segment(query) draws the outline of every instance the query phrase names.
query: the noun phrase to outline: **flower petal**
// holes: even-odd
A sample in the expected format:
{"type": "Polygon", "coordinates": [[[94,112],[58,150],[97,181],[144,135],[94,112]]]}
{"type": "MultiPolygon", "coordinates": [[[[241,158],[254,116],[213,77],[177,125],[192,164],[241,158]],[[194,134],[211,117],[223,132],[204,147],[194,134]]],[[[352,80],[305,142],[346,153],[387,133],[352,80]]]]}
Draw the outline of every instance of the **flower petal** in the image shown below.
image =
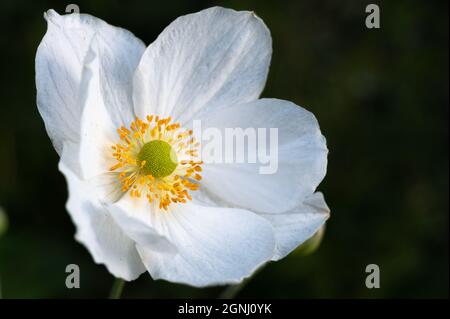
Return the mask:
{"type": "Polygon", "coordinates": [[[92,71],[97,73],[98,79],[99,90],[103,98],[103,102],[109,113],[116,127],[123,125],[128,126],[135,118],[132,97],[133,92],[132,87],[132,82],[133,76],[146,47],[144,43],[130,32],[124,29],[116,27],[103,23],[102,28],[98,30],[92,39],[90,50],[98,59],[98,62],[92,71]]]}
{"type": "MultiPolygon", "coordinates": [[[[210,192],[232,205],[258,212],[277,213],[291,210],[298,206],[306,196],[311,195],[324,177],[326,172],[327,160],[327,149],[325,140],[320,131],[318,123],[313,114],[290,102],[276,99],[262,99],[257,101],[224,109],[216,112],[211,112],[202,119],[202,134],[206,134],[208,128],[219,129],[222,137],[227,138],[226,128],[235,128],[250,129],[259,140],[255,142],[256,156],[256,163],[249,163],[247,152],[251,149],[251,143],[241,144],[243,148],[237,148],[234,141],[234,153],[230,155],[225,150],[220,163],[210,163],[211,159],[205,158],[208,149],[215,145],[222,148],[222,141],[209,140],[202,144],[202,155],[206,162],[204,166],[202,185],[210,192]],[[273,133],[271,137],[270,128],[276,128],[278,133],[277,140],[273,133]],[[267,157],[267,163],[263,163],[262,154],[271,155],[267,157]],[[258,129],[265,131],[266,137],[262,136],[258,129]],[[260,141],[266,141],[262,144],[267,150],[258,145],[260,141]],[[239,156],[244,159],[241,163],[237,162],[239,156]]],[[[201,140],[202,136],[196,136],[201,140]]]]}
{"type": "Polygon", "coordinates": [[[44,120],[47,131],[57,152],[61,154],[63,141],[68,140],[76,142],[78,138],[79,119],[81,115],[82,107],[77,101],[78,93],[81,77],[84,58],[89,46],[91,37],[94,31],[90,24],[84,23],[85,19],[78,19],[74,15],[60,16],[54,10],[49,10],[44,16],[48,23],[48,29],[37,50],[36,59],[36,71],[37,103],[39,111],[44,120]]]}
{"type": "Polygon", "coordinates": [[[115,112],[109,109],[101,89],[101,57],[97,53],[96,46],[92,45],[85,59],[81,89],[82,93],[82,101],[84,108],[80,122],[80,129],[79,152],[78,156],[82,179],[90,179],[105,174],[109,174],[109,169],[114,163],[111,146],[119,139],[116,129],[121,125],[114,122],[113,117],[115,112]]]}
{"type": "Polygon", "coordinates": [[[149,240],[144,241],[145,236],[135,237],[137,248],[145,265],[154,279],[163,279],[174,282],[187,284],[198,287],[230,283],[236,283],[248,276],[262,264],[272,258],[275,246],[275,242],[272,228],[266,220],[248,211],[240,209],[211,207],[192,203],[172,205],[169,212],[151,212],[148,205],[146,210],[139,212],[135,210],[137,206],[129,203],[125,197],[112,206],[115,213],[124,215],[124,211],[133,211],[134,215],[148,216],[143,225],[147,224],[148,233],[151,237],[154,229],[161,233],[175,247],[175,251],[164,251],[158,248],[149,240]]]}
{"type": "MultiPolygon", "coordinates": [[[[65,165],[65,161],[61,160],[59,166],[60,171],[64,174],[68,185],[69,197],[66,207],[75,225],[77,230],[75,238],[86,247],[93,257],[96,263],[104,264],[110,273],[117,277],[127,280],[134,280],[142,273],[146,271],[136,250],[134,242],[126,235],[116,223],[109,213],[93,195],[91,191],[91,186],[88,182],[82,181],[65,165]]],[[[64,151],[62,157],[66,156],[64,151]]]]}
{"type": "Polygon", "coordinates": [[[180,17],[170,24],[146,50],[138,67],[134,81],[134,101],[137,115],[143,117],[148,114],[154,113],[166,116],[171,116],[182,124],[203,108],[214,109],[225,105],[248,102],[258,98],[265,84],[271,57],[271,35],[263,21],[253,13],[244,11],[239,12],[229,9],[214,7],[199,12],[180,17]]]}
{"type": "Polygon", "coordinates": [[[147,200],[132,198],[128,192],[121,199],[115,203],[108,203],[107,205],[112,217],[128,236],[134,240],[137,244],[142,245],[162,254],[173,256],[177,251],[176,247],[164,235],[161,229],[161,224],[159,223],[160,215],[164,215],[166,213],[161,211],[157,212],[151,210],[147,200]]]}
{"type": "Polygon", "coordinates": [[[272,260],[278,260],[283,258],[293,250],[316,233],[329,217],[330,211],[323,197],[322,193],[317,192],[305,199],[303,203],[290,212],[277,214],[258,214],[262,217],[266,218],[272,225],[275,231],[276,245],[276,250],[272,260]]]}
{"type": "Polygon", "coordinates": [[[80,162],[83,178],[88,179],[103,174],[107,174],[110,167],[115,163],[112,156],[111,146],[116,143],[119,139],[116,129],[122,126],[128,126],[135,118],[132,102],[132,75],[145,48],[141,42],[125,31],[120,29],[114,37],[107,38],[99,33],[93,36],[90,48],[86,56],[82,82],[83,99],[84,108],[81,121],[80,162]]]}
{"type": "MultiPolygon", "coordinates": [[[[90,73],[98,73],[98,92],[94,97],[99,103],[107,105],[111,120],[118,122],[129,121],[133,112],[131,86],[132,75],[145,48],[144,44],[128,31],[110,25],[101,20],[86,14],[72,14],[60,16],[54,10],[50,10],[44,15],[48,22],[48,29],[38,49],[36,57],[36,79],[38,108],[44,120],[49,135],[58,154],[62,154],[62,146],[66,140],[76,145],[79,143],[80,135],[81,117],[86,108],[85,103],[88,98],[86,90],[92,74],[86,74],[85,62],[92,60],[92,56],[98,56],[97,70],[91,70],[90,73]],[[98,97],[101,93],[102,103],[98,97]]],[[[71,167],[75,172],[79,173],[77,167],[71,167]]],[[[98,112],[92,109],[87,114],[98,112]]]]}

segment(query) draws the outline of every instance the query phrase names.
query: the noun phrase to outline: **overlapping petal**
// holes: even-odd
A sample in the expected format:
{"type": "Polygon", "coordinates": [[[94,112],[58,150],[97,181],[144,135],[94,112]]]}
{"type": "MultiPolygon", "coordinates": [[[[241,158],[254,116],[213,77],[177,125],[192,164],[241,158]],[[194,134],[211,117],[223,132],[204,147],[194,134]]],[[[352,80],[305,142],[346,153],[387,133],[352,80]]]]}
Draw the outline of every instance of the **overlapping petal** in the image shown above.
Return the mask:
{"type": "Polygon", "coordinates": [[[306,198],[297,208],[288,212],[277,214],[258,214],[262,217],[266,218],[273,226],[276,240],[276,250],[272,260],[278,260],[283,258],[293,250],[316,233],[329,217],[330,211],[321,192],[317,192],[306,198]]]}
{"type": "MultiPolygon", "coordinates": [[[[146,270],[135,247],[135,243],[125,234],[99,200],[92,188],[89,182],[82,181],[65,165],[65,161],[61,159],[59,168],[66,178],[69,192],[69,198],[66,207],[77,229],[75,238],[86,247],[93,257],[96,263],[100,263],[105,265],[110,273],[117,277],[129,280],[133,280],[146,270]]],[[[66,155],[63,151],[63,157],[66,155]]]]}
{"type": "Polygon", "coordinates": [[[132,220],[132,222],[122,223],[130,237],[134,239],[143,262],[154,279],[162,279],[197,286],[205,286],[217,284],[236,283],[248,276],[257,268],[272,257],[275,249],[275,241],[273,229],[269,222],[253,213],[242,209],[213,207],[198,203],[178,204],[167,213],[150,211],[148,203],[136,201],[126,197],[109,207],[114,216],[132,220]],[[165,242],[147,240],[153,235],[160,234],[169,241],[172,246],[167,246],[165,242]]]}
{"type": "MultiPolygon", "coordinates": [[[[80,141],[82,116],[85,111],[91,119],[91,114],[98,112],[95,108],[104,106],[108,110],[108,115],[116,124],[132,119],[132,75],[145,49],[144,44],[128,31],[112,26],[97,18],[86,14],[73,14],[61,16],[51,9],[45,15],[48,25],[48,30],[37,50],[36,59],[36,70],[37,104],[44,121],[48,133],[53,142],[56,151],[61,154],[65,141],[72,143],[74,152],[71,157],[78,156],[78,145],[80,141]],[[86,90],[87,86],[92,86],[90,78],[97,73],[99,82],[95,92],[86,90]],[[86,64],[90,61],[97,56],[96,69],[86,69],[86,64]],[[86,110],[86,101],[94,109],[86,110]]],[[[80,166],[74,166],[70,168],[80,174],[80,166]]]]}
{"type": "MultiPolygon", "coordinates": [[[[257,212],[278,213],[292,210],[302,202],[305,197],[311,195],[322,180],[326,173],[327,157],[328,152],[325,139],[321,134],[318,123],[313,114],[291,102],[275,99],[262,99],[247,104],[234,106],[208,113],[202,120],[202,132],[206,132],[209,128],[218,129],[223,139],[227,138],[226,129],[241,128],[244,133],[247,128],[254,131],[255,135],[246,137],[261,139],[263,143],[256,141],[254,150],[248,143],[244,148],[238,149],[234,146],[234,152],[231,156],[226,153],[225,141],[221,140],[216,144],[223,149],[222,162],[215,163],[207,162],[204,166],[202,185],[217,196],[230,204],[257,212]],[[277,137],[274,145],[270,144],[270,128],[275,128],[277,132],[277,137]],[[248,152],[256,151],[256,162],[252,163],[248,161],[248,152]],[[263,174],[260,167],[268,167],[272,164],[269,174],[263,174]],[[262,162],[259,153],[268,155],[267,163],[262,162]],[[258,130],[262,128],[266,132],[264,140],[258,130]],[[243,163],[236,162],[239,156],[245,159],[243,163]]],[[[212,139],[202,144],[202,152],[209,153],[204,149],[215,145],[212,139]]]]}
{"type": "Polygon", "coordinates": [[[270,32],[260,18],[253,13],[222,8],[214,7],[196,13],[183,16],[172,22],[146,50],[138,67],[134,81],[134,101],[137,115],[142,116],[153,113],[174,118],[183,124],[204,109],[212,110],[226,105],[249,102],[258,98],[265,85],[271,56],[271,41],[270,32]]]}

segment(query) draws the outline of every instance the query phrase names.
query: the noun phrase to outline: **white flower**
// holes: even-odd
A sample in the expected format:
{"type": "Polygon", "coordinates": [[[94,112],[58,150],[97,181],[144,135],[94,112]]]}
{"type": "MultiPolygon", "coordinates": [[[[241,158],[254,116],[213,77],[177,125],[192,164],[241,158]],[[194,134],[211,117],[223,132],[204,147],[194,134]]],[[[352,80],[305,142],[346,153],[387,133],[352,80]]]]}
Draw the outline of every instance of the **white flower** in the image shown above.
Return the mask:
{"type": "Polygon", "coordinates": [[[37,103],[48,133],[60,157],[59,168],[66,178],[69,191],[67,208],[77,228],[76,239],[85,245],[97,263],[103,263],[114,276],[131,281],[147,270],[153,278],[199,286],[240,282],[266,261],[281,259],[316,232],[329,216],[329,211],[321,193],[314,191],[326,174],[327,154],[326,144],[313,114],[290,102],[276,99],[258,99],[266,81],[271,57],[271,36],[263,21],[253,13],[216,7],[180,17],[168,26],[148,48],[131,33],[86,14],[59,15],[52,9],[45,14],[48,29],[37,51],[36,62],[37,103]],[[262,175],[254,164],[208,164],[196,159],[197,142],[191,139],[189,130],[194,118],[219,128],[232,127],[279,128],[279,166],[276,174],[262,175]],[[175,155],[177,164],[171,165],[168,159],[175,155]],[[185,148],[190,142],[194,149],[185,148]]]}

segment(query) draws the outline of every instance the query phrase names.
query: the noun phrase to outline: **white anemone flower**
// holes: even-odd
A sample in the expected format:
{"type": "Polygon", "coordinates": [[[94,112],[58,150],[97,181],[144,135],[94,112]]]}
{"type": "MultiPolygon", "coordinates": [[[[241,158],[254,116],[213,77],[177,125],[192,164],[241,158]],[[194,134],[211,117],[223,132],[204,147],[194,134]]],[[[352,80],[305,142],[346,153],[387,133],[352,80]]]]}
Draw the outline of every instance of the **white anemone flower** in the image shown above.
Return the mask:
{"type": "Polygon", "coordinates": [[[267,78],[272,51],[270,31],[255,13],[215,7],[176,18],[149,47],[131,33],[87,14],[60,15],[51,9],[45,13],[48,29],[37,51],[36,64],[37,105],[55,149],[60,156],[59,168],[67,180],[69,197],[66,207],[77,229],[75,237],[88,249],[96,263],[104,264],[113,276],[132,281],[147,270],[153,278],[200,287],[239,282],[268,261],[281,259],[314,234],[329,217],[329,210],[321,194],[314,191],[326,174],[327,152],[326,143],[314,115],[291,102],[277,99],[259,99],[267,78]],[[259,174],[257,165],[249,163],[205,163],[197,159],[199,143],[191,137],[194,118],[220,129],[229,127],[278,128],[278,170],[273,174],[259,174]]]}

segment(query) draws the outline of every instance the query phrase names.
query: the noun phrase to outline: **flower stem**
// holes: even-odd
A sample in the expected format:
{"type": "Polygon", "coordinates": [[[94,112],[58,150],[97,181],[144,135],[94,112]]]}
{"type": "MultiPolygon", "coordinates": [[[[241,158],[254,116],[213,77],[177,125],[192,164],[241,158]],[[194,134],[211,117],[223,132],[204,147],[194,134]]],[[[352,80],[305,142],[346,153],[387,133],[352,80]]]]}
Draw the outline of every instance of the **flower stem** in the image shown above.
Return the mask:
{"type": "Polygon", "coordinates": [[[219,295],[219,299],[231,299],[235,298],[238,294],[247,284],[256,274],[260,272],[263,267],[264,269],[265,264],[261,266],[253,273],[253,275],[247,278],[240,283],[239,284],[231,285],[225,288],[225,290],[219,295]]]}
{"type": "Polygon", "coordinates": [[[111,299],[120,299],[125,283],[125,281],[124,280],[119,278],[115,278],[115,280],[111,289],[109,297],[111,299]]]}
{"type": "Polygon", "coordinates": [[[242,289],[246,284],[248,282],[248,278],[240,283],[235,285],[230,285],[227,287],[226,287],[224,291],[220,294],[219,299],[233,299],[242,289]]]}

